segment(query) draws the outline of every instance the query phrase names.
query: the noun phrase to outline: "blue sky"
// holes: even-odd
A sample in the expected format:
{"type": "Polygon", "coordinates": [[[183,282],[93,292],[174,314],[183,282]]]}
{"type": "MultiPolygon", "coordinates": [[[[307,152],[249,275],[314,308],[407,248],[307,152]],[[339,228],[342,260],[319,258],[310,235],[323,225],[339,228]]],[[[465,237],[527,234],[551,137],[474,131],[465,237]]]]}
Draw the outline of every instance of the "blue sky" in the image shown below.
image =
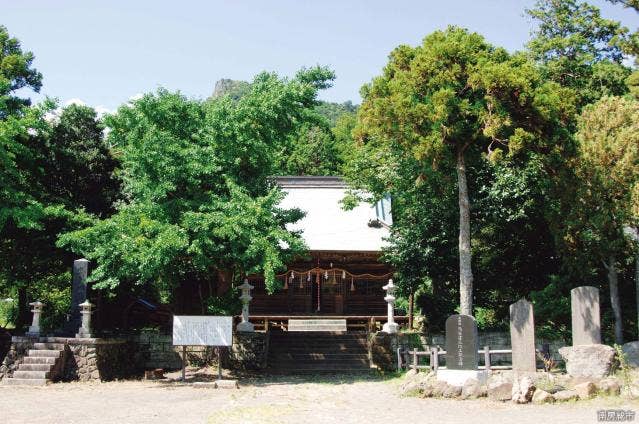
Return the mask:
{"type": "MultiPolygon", "coordinates": [[[[257,72],[267,70],[291,77],[301,66],[327,65],[336,71],[337,77],[334,87],[321,94],[322,99],[341,102],[348,100],[359,102],[359,88],[382,70],[390,50],[400,44],[416,45],[430,32],[454,24],[479,32],[491,42],[511,50],[521,49],[528,39],[532,24],[523,12],[534,0],[425,0],[417,1],[341,0],[195,1],[189,0],[157,1],[112,0],[104,1],[82,0],[0,0],[0,23],[9,29],[10,34],[20,39],[24,48],[36,54],[35,66],[44,76],[42,95],[33,96],[37,101],[46,95],[62,100],[79,99],[90,105],[112,110],[137,94],[154,90],[159,86],[181,91],[190,97],[205,98],[211,93],[215,82],[221,78],[250,80],[257,72]]],[[[632,11],[597,0],[591,1],[603,9],[605,16],[618,19],[633,29],[639,26],[639,17],[632,11]]]]}

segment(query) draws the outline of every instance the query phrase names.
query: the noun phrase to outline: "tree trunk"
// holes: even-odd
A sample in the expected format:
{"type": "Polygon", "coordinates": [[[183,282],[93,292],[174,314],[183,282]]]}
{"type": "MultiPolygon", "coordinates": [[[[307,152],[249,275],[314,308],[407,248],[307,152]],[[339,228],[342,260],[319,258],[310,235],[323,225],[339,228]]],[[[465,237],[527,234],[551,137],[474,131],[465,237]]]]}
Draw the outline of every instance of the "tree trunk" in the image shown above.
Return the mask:
{"type": "Polygon", "coordinates": [[[413,329],[413,325],[414,307],[414,292],[412,288],[411,289],[409,297],[409,305],[408,316],[409,314],[408,321],[408,329],[411,330],[413,329]]]}
{"type": "Polygon", "coordinates": [[[608,272],[608,277],[610,292],[610,299],[615,321],[615,342],[620,345],[623,344],[623,327],[621,309],[618,287],[618,275],[615,263],[615,258],[612,254],[609,258],[606,268],[608,272]]]}
{"type": "Polygon", "coordinates": [[[461,314],[473,315],[473,277],[471,265],[471,260],[472,256],[471,252],[470,217],[470,204],[467,183],[466,170],[464,158],[464,153],[461,148],[457,154],[457,168],[460,222],[459,229],[459,256],[460,278],[460,308],[461,314]]]}

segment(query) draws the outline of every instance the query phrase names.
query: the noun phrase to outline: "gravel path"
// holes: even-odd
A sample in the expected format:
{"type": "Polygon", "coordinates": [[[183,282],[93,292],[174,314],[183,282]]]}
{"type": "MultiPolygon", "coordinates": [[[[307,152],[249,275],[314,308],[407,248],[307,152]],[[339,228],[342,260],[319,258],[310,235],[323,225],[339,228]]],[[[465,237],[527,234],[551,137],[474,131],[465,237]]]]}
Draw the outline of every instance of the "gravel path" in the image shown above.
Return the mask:
{"type": "Polygon", "coordinates": [[[360,379],[345,377],[319,377],[296,378],[271,377],[257,380],[241,380],[241,389],[205,389],[158,381],[133,381],[102,383],[60,383],[42,387],[22,387],[0,386],[0,423],[190,423],[227,424],[244,423],[291,423],[300,424],[323,423],[439,423],[512,423],[523,424],[580,423],[597,423],[597,409],[631,409],[639,412],[639,402],[608,398],[601,398],[586,402],[539,406],[492,402],[487,400],[463,401],[412,398],[397,396],[400,380],[360,379]]]}

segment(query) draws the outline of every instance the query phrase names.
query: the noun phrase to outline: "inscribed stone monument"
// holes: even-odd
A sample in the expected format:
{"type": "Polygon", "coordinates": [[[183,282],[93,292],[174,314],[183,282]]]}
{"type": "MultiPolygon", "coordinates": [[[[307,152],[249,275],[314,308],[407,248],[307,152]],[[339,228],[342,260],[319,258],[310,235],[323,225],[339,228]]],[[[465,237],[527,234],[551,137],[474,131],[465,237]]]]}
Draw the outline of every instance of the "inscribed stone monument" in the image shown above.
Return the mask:
{"type": "Polygon", "coordinates": [[[571,290],[572,331],[573,346],[593,344],[601,344],[599,289],[589,286],[583,286],[571,290]]]}
{"type": "Polygon", "coordinates": [[[446,366],[448,370],[478,370],[478,338],[477,327],[474,317],[467,315],[452,315],[447,320],[445,325],[446,329],[446,366]]]}
{"type": "Polygon", "coordinates": [[[81,325],[81,315],[79,305],[87,300],[87,287],[88,265],[89,261],[85,259],[78,259],[73,262],[72,277],[72,291],[71,308],[70,308],[68,321],[64,324],[64,333],[71,335],[75,335],[78,331],[81,325]]]}
{"type": "Polygon", "coordinates": [[[512,363],[513,371],[518,372],[536,372],[536,362],[535,339],[533,304],[522,298],[518,301],[510,305],[510,329],[512,352],[512,363]]]}

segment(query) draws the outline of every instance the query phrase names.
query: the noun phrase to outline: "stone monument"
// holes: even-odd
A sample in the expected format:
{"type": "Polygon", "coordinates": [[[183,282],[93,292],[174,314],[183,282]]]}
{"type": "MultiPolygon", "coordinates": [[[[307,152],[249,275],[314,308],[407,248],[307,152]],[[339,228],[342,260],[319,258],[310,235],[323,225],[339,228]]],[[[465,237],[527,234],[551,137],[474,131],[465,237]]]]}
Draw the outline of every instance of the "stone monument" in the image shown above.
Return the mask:
{"type": "Polygon", "coordinates": [[[394,322],[394,305],[395,299],[394,293],[396,289],[392,279],[389,279],[389,283],[382,288],[387,292],[387,293],[384,299],[387,303],[387,322],[383,326],[382,331],[389,334],[394,334],[398,332],[398,324],[394,322]]]}
{"type": "Polygon", "coordinates": [[[70,308],[68,321],[64,324],[64,334],[71,335],[77,334],[81,325],[81,313],[79,305],[87,300],[87,285],[88,267],[89,261],[85,259],[78,259],[73,262],[72,279],[72,291],[71,308],[70,308]]]}
{"type": "Polygon", "coordinates": [[[518,301],[510,305],[510,329],[512,352],[512,361],[513,371],[518,372],[536,372],[535,328],[534,327],[533,304],[522,298],[518,301]]]}
{"type": "Polygon", "coordinates": [[[573,346],[595,344],[601,344],[600,310],[599,301],[599,289],[589,286],[583,286],[571,290],[572,331],[573,346]]]}
{"type": "Polygon", "coordinates": [[[446,331],[446,369],[440,369],[437,373],[437,379],[444,381],[451,385],[458,386],[464,385],[467,380],[473,379],[482,383],[486,381],[487,372],[478,370],[478,334],[476,322],[472,316],[466,315],[452,315],[446,321],[445,327],[446,331]]]}
{"type": "Polygon", "coordinates": [[[243,283],[240,287],[242,291],[242,295],[239,297],[242,302],[242,320],[236,327],[237,331],[242,332],[254,332],[254,326],[249,320],[249,302],[253,299],[249,292],[255,287],[249,284],[248,279],[245,279],[243,283]]]}

